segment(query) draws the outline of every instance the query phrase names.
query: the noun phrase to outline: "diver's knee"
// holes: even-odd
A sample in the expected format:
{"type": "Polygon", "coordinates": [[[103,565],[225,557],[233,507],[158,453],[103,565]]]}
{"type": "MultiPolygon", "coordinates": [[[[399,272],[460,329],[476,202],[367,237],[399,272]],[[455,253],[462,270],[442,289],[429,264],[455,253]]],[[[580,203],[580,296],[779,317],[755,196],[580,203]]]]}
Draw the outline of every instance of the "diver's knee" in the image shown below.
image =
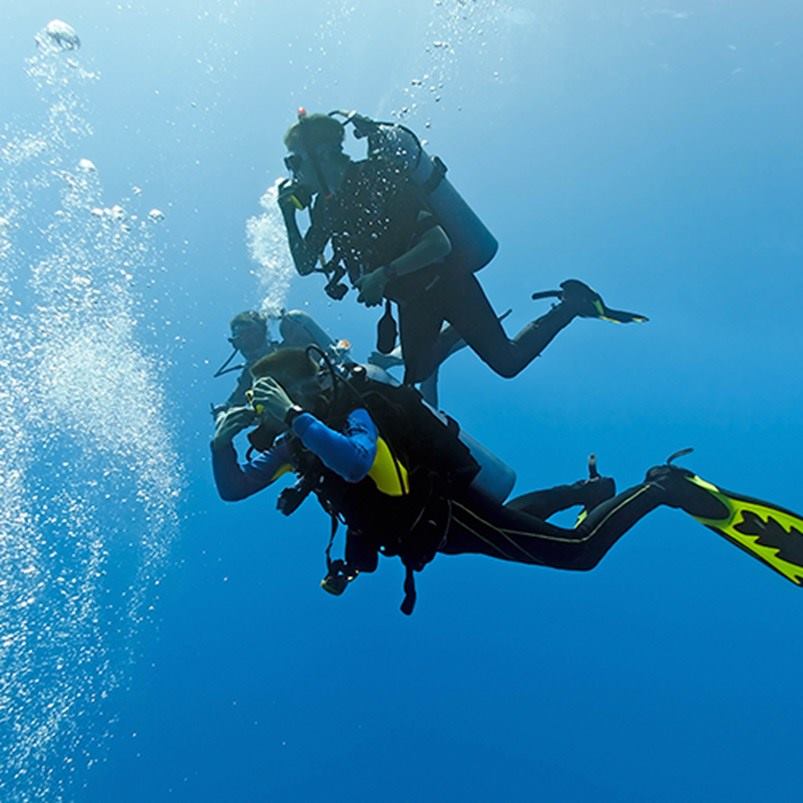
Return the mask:
{"type": "Polygon", "coordinates": [[[523,366],[515,364],[511,361],[503,360],[505,361],[497,361],[490,363],[490,367],[500,376],[507,379],[511,379],[517,376],[522,371],[523,366]]]}
{"type": "Polygon", "coordinates": [[[570,570],[580,572],[590,572],[598,566],[601,560],[601,556],[581,556],[573,561],[570,565],[564,567],[570,570]]]}

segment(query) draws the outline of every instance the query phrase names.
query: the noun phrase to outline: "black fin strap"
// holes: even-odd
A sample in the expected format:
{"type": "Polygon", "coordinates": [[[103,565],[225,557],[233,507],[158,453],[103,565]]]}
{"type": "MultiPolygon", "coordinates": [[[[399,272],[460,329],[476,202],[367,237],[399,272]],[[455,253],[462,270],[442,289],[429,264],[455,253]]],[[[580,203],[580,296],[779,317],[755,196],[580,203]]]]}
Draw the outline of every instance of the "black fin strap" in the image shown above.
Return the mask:
{"type": "Polygon", "coordinates": [[[412,614],[414,609],[417,597],[414,575],[414,568],[409,564],[405,562],[405,572],[404,589],[405,595],[400,607],[402,613],[408,616],[412,614]]]}
{"type": "Polygon", "coordinates": [[[339,522],[335,512],[330,512],[331,522],[330,538],[326,547],[325,552],[327,570],[332,571],[333,562],[331,556],[331,552],[337,532],[339,522]]]}
{"type": "Polygon", "coordinates": [[[435,156],[432,160],[433,164],[433,170],[429,177],[421,186],[422,191],[428,195],[433,192],[445,177],[447,170],[446,166],[439,157],[435,156]]]}

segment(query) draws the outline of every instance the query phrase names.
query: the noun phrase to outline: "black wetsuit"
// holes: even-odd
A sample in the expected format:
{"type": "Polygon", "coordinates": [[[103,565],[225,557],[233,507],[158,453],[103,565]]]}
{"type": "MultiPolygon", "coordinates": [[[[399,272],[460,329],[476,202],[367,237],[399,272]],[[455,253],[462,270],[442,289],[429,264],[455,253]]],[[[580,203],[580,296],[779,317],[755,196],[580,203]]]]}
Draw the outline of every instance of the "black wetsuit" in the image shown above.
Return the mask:
{"type": "MultiPolygon", "coordinates": [[[[449,344],[439,346],[438,339],[444,322],[451,323],[459,335],[493,370],[505,377],[515,376],[544,350],[559,331],[572,321],[574,314],[561,305],[524,327],[512,340],[508,338],[476,276],[447,259],[390,281],[384,295],[398,303],[400,336],[405,368],[405,383],[425,381],[448,354],[449,344]]],[[[312,224],[304,239],[316,250],[322,250],[329,239],[345,264],[352,280],[387,264],[411,249],[427,230],[438,225],[437,219],[426,207],[413,184],[401,174],[378,159],[352,163],[336,195],[316,202],[312,215],[312,224]]]]}
{"type": "Polygon", "coordinates": [[[617,540],[644,516],[661,504],[678,505],[658,483],[644,482],[613,497],[613,480],[601,478],[529,493],[502,505],[472,490],[470,483],[479,467],[457,437],[453,425],[446,426],[422,405],[414,390],[365,383],[361,400],[345,401],[343,406],[310,429],[312,416],[298,416],[292,427],[302,439],[308,431],[320,436],[306,446],[319,458],[310,463],[288,452],[271,451],[240,467],[232,448],[212,452],[216,482],[223,499],[239,499],[261,490],[278,476],[278,468],[284,461],[307,480],[326,509],[347,523],[346,563],[359,572],[372,572],[377,568],[379,554],[401,557],[409,572],[420,570],[438,554],[482,554],[501,559],[568,570],[589,570],[596,566],[617,540]],[[409,469],[410,491],[408,496],[386,496],[367,474],[366,452],[375,451],[378,434],[390,445],[399,465],[409,469]],[[558,511],[579,505],[589,512],[575,528],[560,527],[545,520],[558,511]],[[341,475],[332,467],[344,461],[347,466],[362,461],[364,465],[359,474],[341,475]],[[360,428],[355,425],[356,415],[362,415],[360,428]]]}
{"type": "Polygon", "coordinates": [[[583,521],[573,528],[560,527],[545,520],[555,513],[576,505],[585,505],[588,494],[593,492],[593,481],[534,492],[512,500],[505,505],[494,504],[475,494],[452,501],[451,522],[445,544],[438,550],[446,554],[482,554],[501,559],[568,570],[590,570],[596,566],[620,537],[644,516],[666,501],[663,489],[649,483],[634,486],[592,508],[583,521]]]}

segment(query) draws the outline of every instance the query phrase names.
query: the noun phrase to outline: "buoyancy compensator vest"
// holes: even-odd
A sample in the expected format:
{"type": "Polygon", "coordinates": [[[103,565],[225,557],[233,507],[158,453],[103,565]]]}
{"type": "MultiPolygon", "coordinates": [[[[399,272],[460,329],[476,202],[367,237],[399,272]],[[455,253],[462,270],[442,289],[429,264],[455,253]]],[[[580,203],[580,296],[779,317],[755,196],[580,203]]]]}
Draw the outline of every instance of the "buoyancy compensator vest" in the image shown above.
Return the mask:
{"type": "Polygon", "coordinates": [[[410,129],[398,123],[376,121],[357,112],[334,111],[330,115],[344,117],[344,124],[352,124],[356,138],[367,139],[367,158],[385,161],[407,177],[418,190],[422,200],[432,211],[451,240],[452,250],[443,262],[468,273],[478,271],[490,262],[498,250],[498,241],[446,177],[447,167],[439,157],[429,155],[417,135],[410,129]]]}

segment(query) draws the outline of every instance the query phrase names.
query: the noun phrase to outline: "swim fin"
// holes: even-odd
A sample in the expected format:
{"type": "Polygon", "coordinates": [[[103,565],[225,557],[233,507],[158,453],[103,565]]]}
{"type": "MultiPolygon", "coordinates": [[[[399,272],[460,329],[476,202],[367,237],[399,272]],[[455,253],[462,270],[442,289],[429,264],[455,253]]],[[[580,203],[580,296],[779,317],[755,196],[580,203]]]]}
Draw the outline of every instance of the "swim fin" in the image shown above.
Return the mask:
{"type": "Polygon", "coordinates": [[[694,485],[707,491],[724,505],[728,514],[721,518],[712,519],[696,516],[697,520],[761,561],[797,585],[803,585],[803,517],[771,503],[724,490],[693,474],[688,480],[694,485]]]}
{"type": "Polygon", "coordinates": [[[561,283],[560,290],[541,291],[532,294],[531,299],[536,300],[546,298],[557,298],[567,303],[575,303],[583,311],[577,312],[580,317],[595,318],[613,323],[643,323],[649,320],[647,316],[637,313],[609,308],[598,293],[584,283],[574,279],[570,279],[561,283]]]}
{"type": "Polygon", "coordinates": [[[672,500],[669,504],[682,509],[704,525],[768,566],[798,586],[803,585],[803,516],[772,503],[723,489],[687,470],[668,465],[657,467],[648,472],[647,480],[667,490],[672,500]]]}

